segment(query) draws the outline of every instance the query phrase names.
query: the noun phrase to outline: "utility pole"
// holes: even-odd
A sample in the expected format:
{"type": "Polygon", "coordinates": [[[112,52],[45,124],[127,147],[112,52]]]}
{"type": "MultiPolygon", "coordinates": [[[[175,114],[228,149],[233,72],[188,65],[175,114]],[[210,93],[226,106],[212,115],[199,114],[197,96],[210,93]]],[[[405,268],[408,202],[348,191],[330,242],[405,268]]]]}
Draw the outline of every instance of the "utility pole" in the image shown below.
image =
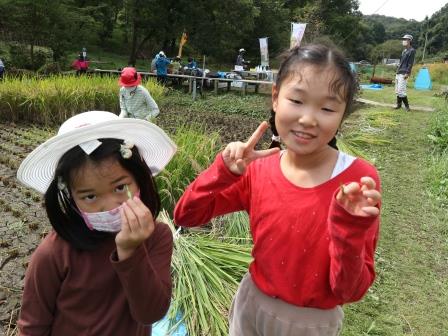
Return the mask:
{"type": "Polygon", "coordinates": [[[423,26],[426,26],[425,38],[424,47],[422,55],[422,63],[424,63],[424,61],[426,50],[428,34],[429,26],[429,20],[427,15],[425,18],[425,23],[427,23],[423,26]]]}
{"type": "Polygon", "coordinates": [[[424,47],[422,55],[422,63],[424,63],[425,53],[427,44],[428,32],[429,31],[426,31],[425,36],[425,40],[424,47]]]}

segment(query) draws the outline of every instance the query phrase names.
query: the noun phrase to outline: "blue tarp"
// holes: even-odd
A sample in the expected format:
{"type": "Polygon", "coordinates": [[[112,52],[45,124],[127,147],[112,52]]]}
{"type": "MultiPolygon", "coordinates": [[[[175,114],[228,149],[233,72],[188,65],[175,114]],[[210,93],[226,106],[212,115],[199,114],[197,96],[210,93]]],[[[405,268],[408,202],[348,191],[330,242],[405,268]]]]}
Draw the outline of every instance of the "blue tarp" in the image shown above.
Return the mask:
{"type": "MultiPolygon", "coordinates": [[[[152,325],[152,336],[187,336],[187,332],[185,324],[182,322],[178,325],[176,329],[170,332],[169,331],[169,321],[166,315],[163,319],[157,322],[152,325]]],[[[179,313],[177,313],[176,320],[176,322],[178,322],[182,319],[182,315],[179,313]]]]}
{"type": "Polygon", "coordinates": [[[422,67],[417,75],[414,85],[414,88],[420,90],[431,90],[432,88],[432,83],[429,72],[428,68],[424,67],[422,67]]]}
{"type": "Polygon", "coordinates": [[[383,85],[379,84],[362,84],[359,86],[363,89],[374,90],[379,90],[383,89],[383,85]]]}

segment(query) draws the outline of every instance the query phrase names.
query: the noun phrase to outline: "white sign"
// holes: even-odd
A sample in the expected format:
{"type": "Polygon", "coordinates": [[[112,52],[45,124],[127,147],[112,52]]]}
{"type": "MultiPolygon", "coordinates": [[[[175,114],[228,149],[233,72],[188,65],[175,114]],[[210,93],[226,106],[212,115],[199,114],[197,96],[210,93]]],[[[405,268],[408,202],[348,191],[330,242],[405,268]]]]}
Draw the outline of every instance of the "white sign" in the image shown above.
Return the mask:
{"type": "Polygon", "coordinates": [[[300,44],[304,34],[306,26],[306,23],[291,23],[291,35],[290,48],[297,47],[295,46],[300,46],[300,44]]]}
{"type": "Polygon", "coordinates": [[[261,66],[269,66],[269,62],[268,45],[268,38],[266,37],[264,38],[259,38],[260,49],[261,59],[261,66]]]}

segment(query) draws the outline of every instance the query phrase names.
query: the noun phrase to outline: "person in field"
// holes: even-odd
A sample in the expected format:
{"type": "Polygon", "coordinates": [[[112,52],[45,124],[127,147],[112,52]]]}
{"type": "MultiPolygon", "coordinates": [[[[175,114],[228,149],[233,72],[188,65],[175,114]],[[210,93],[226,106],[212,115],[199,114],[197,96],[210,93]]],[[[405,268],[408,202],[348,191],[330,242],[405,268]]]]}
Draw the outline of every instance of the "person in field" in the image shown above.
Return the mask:
{"type": "Polygon", "coordinates": [[[70,336],[87,335],[95,336],[114,335],[151,336],[151,325],[165,315],[170,305],[172,286],[170,265],[173,247],[173,238],[169,226],[156,220],[160,209],[160,199],[153,176],[163,170],[176,151],[176,146],[160,128],[147,121],[136,119],[123,119],[110,112],[90,111],[73,116],[62,124],[57,135],[47,140],[27,156],[18,169],[17,177],[24,185],[44,194],[45,208],[52,228],[34,252],[25,275],[23,297],[18,323],[19,335],[27,336],[58,335],[70,336]]]}
{"type": "Polygon", "coordinates": [[[157,104],[148,91],[141,83],[141,75],[132,67],[126,67],[121,71],[121,75],[119,81],[120,89],[119,93],[120,111],[119,117],[124,118],[135,118],[149,120],[159,115],[160,111],[157,104]]]}
{"type": "Polygon", "coordinates": [[[246,142],[231,142],[217,156],[215,162],[189,185],[175,207],[174,220],[177,225],[189,227],[205,224],[213,217],[241,210],[248,211],[253,242],[253,260],[239,287],[229,311],[230,336],[327,336],[340,334],[344,317],[342,305],[357,301],[363,297],[375,279],[374,256],[378,238],[381,200],[379,175],[374,166],[362,159],[354,157],[337,149],[335,136],[344,118],[350,113],[358,83],[344,56],[334,48],[319,44],[312,44],[287,51],[280,66],[276,82],[272,89],[272,107],[270,125],[274,134],[272,148],[263,150],[255,147],[269,126],[264,120],[246,142]]]}

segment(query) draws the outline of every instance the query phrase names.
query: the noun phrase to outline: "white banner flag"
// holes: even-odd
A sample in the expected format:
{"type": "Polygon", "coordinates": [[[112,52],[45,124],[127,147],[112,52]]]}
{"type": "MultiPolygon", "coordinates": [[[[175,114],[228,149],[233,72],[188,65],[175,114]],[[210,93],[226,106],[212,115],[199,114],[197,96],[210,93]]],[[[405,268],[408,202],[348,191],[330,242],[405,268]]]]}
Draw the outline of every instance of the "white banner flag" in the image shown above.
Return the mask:
{"type": "Polygon", "coordinates": [[[264,38],[259,38],[260,49],[261,59],[261,66],[269,66],[269,62],[268,45],[268,38],[266,37],[264,38]]]}
{"type": "Polygon", "coordinates": [[[306,23],[291,23],[291,35],[290,48],[292,48],[296,46],[300,46],[300,44],[304,34],[306,26],[306,23]]]}

